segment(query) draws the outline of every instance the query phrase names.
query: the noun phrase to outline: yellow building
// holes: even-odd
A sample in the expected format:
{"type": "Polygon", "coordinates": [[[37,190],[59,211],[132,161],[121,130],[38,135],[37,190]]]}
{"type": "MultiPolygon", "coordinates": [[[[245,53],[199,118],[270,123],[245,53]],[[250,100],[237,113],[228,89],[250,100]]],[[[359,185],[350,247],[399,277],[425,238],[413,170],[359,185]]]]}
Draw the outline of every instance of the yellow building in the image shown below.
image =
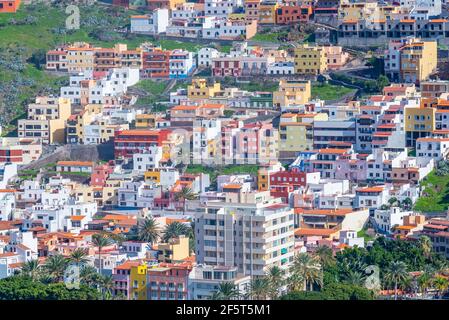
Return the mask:
{"type": "Polygon", "coordinates": [[[65,143],[65,124],[71,114],[71,104],[70,99],[66,98],[44,97],[37,97],[34,103],[29,103],[27,110],[27,118],[18,120],[18,134],[19,138],[34,137],[38,137],[42,139],[42,143],[46,144],[61,143],[65,143]]]}
{"type": "Polygon", "coordinates": [[[311,82],[302,80],[282,80],[279,82],[279,86],[278,90],[273,93],[273,105],[278,108],[283,108],[288,107],[292,105],[300,105],[309,102],[311,95],[311,82]]]}
{"type": "Polygon", "coordinates": [[[161,262],[174,263],[172,262],[180,261],[190,256],[189,243],[189,237],[182,235],[177,238],[171,240],[167,243],[161,243],[157,245],[158,253],[158,261],[161,262]]]}
{"type": "Polygon", "coordinates": [[[276,17],[277,9],[281,6],[276,2],[265,1],[260,3],[258,12],[259,16],[258,20],[260,24],[276,24],[276,17]]]}
{"type": "Polygon", "coordinates": [[[429,136],[435,129],[435,119],[436,109],[431,107],[423,107],[422,105],[418,107],[405,107],[404,110],[406,140],[406,147],[415,147],[417,139],[423,137],[429,136]]]}
{"type": "Polygon", "coordinates": [[[413,83],[429,79],[429,74],[431,74],[437,69],[437,41],[422,41],[418,39],[413,39],[400,48],[400,76],[403,82],[413,83]]]}
{"type": "Polygon", "coordinates": [[[385,16],[380,17],[379,15],[381,12],[379,9],[377,2],[365,2],[349,3],[349,1],[341,1],[340,5],[338,9],[338,18],[341,20],[365,20],[374,16],[381,18],[385,16]]]}
{"type": "Polygon", "coordinates": [[[136,120],[135,124],[136,128],[154,128],[156,119],[155,115],[147,114],[139,114],[137,115],[136,116],[136,120]]]}
{"type": "Polygon", "coordinates": [[[220,83],[217,83],[215,81],[212,85],[208,85],[207,80],[202,78],[198,78],[200,79],[192,79],[192,84],[188,86],[187,91],[188,99],[191,100],[200,100],[212,98],[221,90],[221,86],[220,83]]]}
{"type": "Polygon", "coordinates": [[[275,162],[277,163],[270,163],[265,165],[261,165],[258,170],[258,180],[257,178],[258,186],[258,191],[269,191],[270,189],[270,181],[269,177],[271,173],[282,171],[286,170],[285,169],[280,162],[275,162]]]}
{"type": "Polygon", "coordinates": [[[132,300],[147,300],[147,266],[143,264],[138,266],[131,266],[130,275],[130,296],[132,300]]]}
{"type": "Polygon", "coordinates": [[[279,149],[280,157],[284,159],[287,158],[294,160],[299,152],[313,149],[313,121],[327,121],[329,116],[325,113],[309,113],[303,114],[285,113],[280,117],[279,132],[279,149]]]}
{"type": "Polygon", "coordinates": [[[295,49],[295,56],[294,60],[295,66],[295,73],[297,74],[316,75],[321,74],[328,69],[327,59],[327,55],[325,51],[322,47],[316,46],[310,46],[306,44],[302,46],[295,49]]]}
{"type": "Polygon", "coordinates": [[[95,62],[95,49],[91,45],[86,43],[80,42],[81,43],[76,43],[72,46],[68,48],[67,59],[67,67],[69,72],[74,73],[88,71],[93,71],[95,62]]]}

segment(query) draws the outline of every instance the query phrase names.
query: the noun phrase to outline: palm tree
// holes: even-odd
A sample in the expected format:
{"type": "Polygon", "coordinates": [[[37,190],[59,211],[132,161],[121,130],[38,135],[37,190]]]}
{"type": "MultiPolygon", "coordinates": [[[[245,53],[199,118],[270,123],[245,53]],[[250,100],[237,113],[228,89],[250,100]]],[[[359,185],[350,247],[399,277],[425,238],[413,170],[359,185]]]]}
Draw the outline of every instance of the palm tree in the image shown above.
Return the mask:
{"type": "Polygon", "coordinates": [[[429,237],[427,236],[421,236],[419,239],[419,243],[425,257],[428,258],[430,257],[432,250],[432,243],[429,237]]]}
{"type": "Polygon", "coordinates": [[[56,255],[49,256],[45,262],[44,266],[47,273],[57,282],[62,281],[66,269],[68,265],[68,261],[63,255],[59,254],[54,254],[56,255]]]}
{"type": "Polygon", "coordinates": [[[38,278],[41,271],[41,265],[38,259],[34,259],[28,261],[24,263],[21,269],[21,272],[25,275],[29,277],[32,281],[36,281],[38,278]]]}
{"type": "Polygon", "coordinates": [[[313,290],[313,285],[315,284],[322,285],[322,274],[321,265],[316,257],[313,257],[306,253],[299,253],[294,257],[294,261],[291,267],[291,273],[298,275],[297,279],[302,279],[303,283],[303,290],[307,290],[307,283],[311,291],[313,290]]]}
{"type": "Polygon", "coordinates": [[[256,300],[264,300],[270,292],[270,284],[268,278],[264,277],[260,277],[262,278],[256,278],[252,280],[251,279],[249,293],[250,291],[250,297],[256,300]]]}
{"type": "Polygon", "coordinates": [[[366,278],[366,276],[362,273],[358,271],[354,270],[349,270],[344,274],[343,278],[346,283],[359,286],[363,286],[366,278]]]}
{"type": "Polygon", "coordinates": [[[110,300],[112,297],[112,292],[114,285],[114,281],[112,276],[111,275],[107,275],[103,276],[100,275],[99,282],[101,290],[103,300],[110,300]]]}
{"type": "Polygon", "coordinates": [[[314,255],[319,261],[322,266],[328,266],[334,263],[335,261],[334,257],[333,256],[333,252],[331,248],[327,246],[317,246],[319,247],[315,250],[314,255]]]}
{"type": "Polygon", "coordinates": [[[88,254],[88,250],[84,248],[77,248],[71,253],[68,259],[79,267],[87,263],[90,260],[87,258],[88,254]]]}
{"type": "Polygon", "coordinates": [[[287,286],[289,291],[297,291],[304,290],[304,281],[302,277],[302,276],[297,273],[290,273],[290,274],[286,280],[287,286]]]}
{"type": "Polygon", "coordinates": [[[394,299],[397,300],[398,290],[398,284],[401,282],[405,281],[409,276],[408,272],[407,271],[407,266],[404,262],[400,261],[393,261],[388,267],[384,276],[386,281],[390,283],[394,283],[394,290],[395,292],[394,299]]]}
{"type": "Polygon", "coordinates": [[[164,242],[168,242],[172,239],[176,238],[182,235],[188,236],[189,233],[191,228],[185,224],[177,221],[175,221],[165,226],[163,240],[164,242]]]}
{"type": "Polygon", "coordinates": [[[424,296],[427,292],[428,288],[431,286],[432,282],[432,275],[426,272],[424,272],[418,277],[417,282],[418,280],[418,285],[420,289],[422,296],[424,296]]]}
{"type": "Polygon", "coordinates": [[[198,196],[197,194],[193,192],[191,188],[187,187],[183,187],[177,194],[176,192],[175,199],[177,201],[182,201],[183,203],[183,214],[185,214],[186,208],[186,201],[189,200],[195,200],[198,196]]]}
{"type": "Polygon", "coordinates": [[[270,287],[270,295],[269,293],[271,300],[276,299],[279,293],[279,288],[283,285],[285,272],[280,268],[275,265],[270,267],[267,271],[266,276],[267,276],[270,287]]]}
{"type": "Polygon", "coordinates": [[[89,265],[85,265],[81,268],[80,273],[80,282],[89,286],[94,286],[92,285],[97,284],[99,275],[95,267],[89,265]]]}
{"type": "Polygon", "coordinates": [[[154,218],[150,216],[150,217],[145,218],[144,220],[140,220],[138,224],[138,239],[152,244],[157,241],[160,236],[159,228],[158,224],[154,218]]]}
{"type": "Polygon", "coordinates": [[[102,270],[102,261],[101,259],[102,249],[107,246],[111,245],[113,241],[112,240],[111,238],[104,234],[94,234],[92,237],[92,242],[94,245],[94,246],[98,247],[99,268],[99,272],[101,276],[102,270]]]}
{"type": "Polygon", "coordinates": [[[434,286],[438,293],[437,294],[440,299],[442,298],[444,294],[448,289],[449,285],[449,281],[445,278],[441,276],[437,276],[433,281],[433,286],[434,286]]]}
{"type": "Polygon", "coordinates": [[[239,298],[240,294],[238,287],[231,282],[221,282],[218,289],[212,296],[211,299],[214,300],[234,300],[239,298]]]}

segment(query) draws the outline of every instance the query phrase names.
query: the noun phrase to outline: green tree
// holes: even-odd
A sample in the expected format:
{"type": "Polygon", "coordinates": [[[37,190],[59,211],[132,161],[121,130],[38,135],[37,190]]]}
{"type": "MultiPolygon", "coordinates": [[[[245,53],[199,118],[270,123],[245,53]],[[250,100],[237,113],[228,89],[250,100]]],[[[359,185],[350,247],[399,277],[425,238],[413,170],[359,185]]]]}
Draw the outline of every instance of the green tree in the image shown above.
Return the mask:
{"type": "Polygon", "coordinates": [[[85,264],[90,260],[86,257],[88,257],[88,253],[87,249],[83,248],[78,248],[71,252],[71,253],[68,259],[79,267],[85,264]]]}
{"type": "Polygon", "coordinates": [[[432,248],[432,244],[431,239],[427,236],[421,236],[419,239],[419,243],[425,257],[428,258],[431,256],[432,248]]]}
{"type": "Polygon", "coordinates": [[[105,300],[111,300],[112,296],[112,291],[114,287],[114,281],[112,276],[110,275],[100,275],[99,280],[100,290],[102,295],[102,299],[105,300]]]}
{"type": "Polygon", "coordinates": [[[68,265],[68,261],[65,257],[60,254],[57,254],[50,256],[46,259],[44,267],[46,272],[57,282],[59,282],[63,280],[64,274],[66,269],[68,265]]]}
{"type": "Polygon", "coordinates": [[[281,268],[275,265],[269,268],[266,273],[266,277],[267,277],[270,288],[269,293],[270,299],[274,300],[278,297],[279,291],[279,290],[284,283],[284,279],[285,273],[281,268]]]}
{"type": "Polygon", "coordinates": [[[388,268],[385,273],[384,277],[387,282],[395,284],[394,285],[394,299],[397,300],[398,292],[398,287],[399,283],[405,281],[409,276],[409,275],[407,271],[407,266],[404,262],[400,261],[393,261],[388,268]]]}
{"type": "Polygon", "coordinates": [[[152,216],[148,217],[143,220],[139,221],[138,226],[138,238],[139,240],[147,242],[151,244],[151,245],[157,241],[160,236],[159,226],[155,219],[152,216]]]}
{"type": "Polygon", "coordinates": [[[21,273],[29,277],[32,281],[36,281],[39,277],[41,273],[41,264],[38,259],[34,259],[28,261],[24,263],[21,269],[21,273]]]}
{"type": "Polygon", "coordinates": [[[239,298],[240,297],[240,293],[238,287],[231,282],[224,282],[220,283],[217,291],[212,295],[211,299],[214,300],[234,300],[239,298]]]}
{"type": "Polygon", "coordinates": [[[315,250],[314,255],[318,260],[323,267],[328,266],[335,263],[335,260],[333,256],[333,252],[331,248],[327,246],[317,246],[319,247],[315,250]]]}
{"type": "Polygon", "coordinates": [[[441,276],[437,276],[433,281],[433,285],[436,290],[437,290],[437,294],[439,298],[442,298],[447,291],[449,286],[449,281],[445,278],[441,276]]]}
{"type": "Polygon", "coordinates": [[[89,286],[94,286],[98,284],[99,286],[99,276],[100,276],[95,267],[89,265],[85,265],[81,267],[80,272],[80,279],[81,283],[86,285],[89,286]]]}
{"type": "Polygon", "coordinates": [[[94,246],[98,248],[99,270],[100,276],[102,273],[102,249],[112,244],[113,240],[105,234],[94,234],[92,237],[92,242],[94,246]]]}
{"type": "Polygon", "coordinates": [[[178,201],[182,201],[183,203],[183,214],[185,214],[186,208],[186,202],[189,201],[197,199],[198,195],[192,191],[192,189],[188,187],[183,187],[180,191],[175,194],[175,200],[178,201]]]}
{"type": "Polygon", "coordinates": [[[321,266],[316,257],[313,257],[306,253],[298,253],[294,258],[290,271],[292,274],[297,275],[297,279],[302,279],[303,283],[303,290],[307,290],[307,285],[309,285],[310,291],[313,291],[313,284],[322,285],[322,273],[321,266]]]}
{"type": "Polygon", "coordinates": [[[183,223],[176,221],[174,221],[166,226],[163,232],[163,236],[162,238],[164,242],[168,242],[172,239],[176,238],[182,235],[188,236],[191,232],[190,227],[183,223]]]}
{"type": "Polygon", "coordinates": [[[261,278],[256,278],[251,280],[250,285],[249,294],[252,299],[259,300],[264,300],[269,295],[270,291],[270,284],[268,278],[264,277],[259,277],[261,278]]]}

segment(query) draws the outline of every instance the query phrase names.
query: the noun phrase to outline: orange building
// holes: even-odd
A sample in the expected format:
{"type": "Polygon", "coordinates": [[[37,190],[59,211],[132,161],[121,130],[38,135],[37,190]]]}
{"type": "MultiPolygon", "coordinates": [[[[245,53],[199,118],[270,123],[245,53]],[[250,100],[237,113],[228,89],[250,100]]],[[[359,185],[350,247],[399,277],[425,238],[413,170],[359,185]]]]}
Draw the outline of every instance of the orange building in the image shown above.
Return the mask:
{"type": "Polygon", "coordinates": [[[309,21],[313,13],[313,9],[311,6],[289,5],[283,5],[277,9],[276,20],[276,24],[290,24],[309,21]]]}
{"type": "Polygon", "coordinates": [[[18,9],[20,6],[20,0],[0,0],[0,13],[15,13],[18,9]]]}

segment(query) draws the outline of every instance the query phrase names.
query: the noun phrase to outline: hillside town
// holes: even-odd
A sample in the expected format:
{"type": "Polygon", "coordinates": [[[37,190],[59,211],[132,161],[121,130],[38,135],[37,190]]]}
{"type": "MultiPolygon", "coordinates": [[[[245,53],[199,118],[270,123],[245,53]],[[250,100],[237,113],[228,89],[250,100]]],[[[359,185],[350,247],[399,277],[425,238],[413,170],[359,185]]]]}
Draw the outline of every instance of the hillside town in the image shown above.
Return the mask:
{"type": "MultiPolygon", "coordinates": [[[[53,93],[41,91],[27,102],[23,115],[10,131],[5,123],[0,145],[0,299],[15,299],[16,285],[45,292],[67,289],[74,299],[159,300],[298,300],[449,299],[449,78],[445,79],[449,25],[447,6],[444,1],[254,0],[147,0],[138,6],[127,0],[109,0],[101,5],[129,10],[128,33],[143,41],[102,43],[77,40],[51,44],[43,53],[42,73],[65,78],[53,93]],[[309,24],[315,26],[313,41],[264,40],[266,25],[274,31],[309,24]],[[176,39],[177,48],[160,45],[160,39],[176,39]],[[183,40],[200,45],[197,50],[181,45],[183,40]]],[[[0,14],[18,14],[32,4],[17,0],[0,0],[0,14]]]]}

